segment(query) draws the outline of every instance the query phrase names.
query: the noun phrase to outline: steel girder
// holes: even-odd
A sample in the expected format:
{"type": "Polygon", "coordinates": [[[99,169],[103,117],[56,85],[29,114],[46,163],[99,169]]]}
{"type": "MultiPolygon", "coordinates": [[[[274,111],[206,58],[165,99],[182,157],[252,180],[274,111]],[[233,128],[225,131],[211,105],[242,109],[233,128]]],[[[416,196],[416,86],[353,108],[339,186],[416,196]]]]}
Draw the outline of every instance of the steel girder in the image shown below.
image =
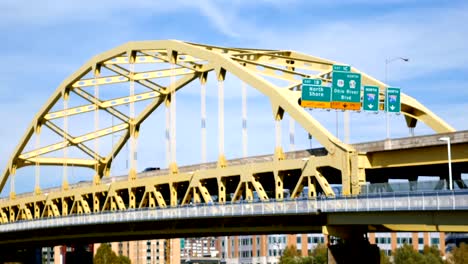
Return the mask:
{"type": "MultiPolygon", "coordinates": [[[[331,167],[340,171],[344,193],[358,193],[360,183],[365,181],[363,160],[353,147],[342,142],[328,131],[297,103],[300,97],[301,79],[305,77],[321,78],[324,82],[330,82],[332,66],[336,62],[292,51],[218,47],[173,40],[130,42],[94,57],[64,81],[60,85],[48,101],[36,115],[11,157],[0,181],[0,190],[2,190],[9,176],[15,173],[16,169],[37,164],[87,167],[96,169],[96,185],[101,177],[108,175],[112,160],[132,135],[137,136],[141,123],[157,108],[165,102],[170,104],[170,92],[179,90],[196,78],[203,78],[208,71],[225,72],[234,75],[250,86],[258,90],[270,99],[274,116],[282,116],[283,111],[289,114],[328,151],[326,155],[310,157],[310,161],[318,166],[331,167]],[[70,135],[67,131],[54,124],[54,120],[58,120],[71,116],[91,112],[97,109],[104,111],[120,120],[121,124],[93,131],[77,136],[70,135]],[[102,86],[130,82],[136,83],[148,89],[145,93],[105,100],[85,91],[86,87],[102,86]],[[114,145],[112,150],[103,156],[85,145],[86,142],[118,132],[125,131],[124,136],[114,145]],[[26,146],[33,140],[33,134],[39,134],[44,125],[64,139],[54,144],[25,151],[26,146]],[[118,111],[115,106],[148,100],[152,101],[138,116],[132,118],[118,111]],[[65,149],[72,146],[78,148],[87,158],[43,157],[48,153],[65,149]],[[68,100],[69,96],[78,96],[90,103],[58,111],[54,109],[60,101],[68,100]],[[129,66],[137,64],[158,64],[171,65],[170,68],[136,72],[129,66]],[[179,79],[169,85],[161,85],[157,80],[171,77],[179,79]],[[289,82],[287,86],[281,87],[263,76],[289,82]],[[114,74],[101,75],[103,69],[114,74]]],[[[402,112],[411,120],[420,120],[438,132],[452,132],[454,129],[414,99],[402,94],[402,112]]],[[[260,186],[247,173],[240,173],[241,179],[252,183],[239,187],[238,194],[242,191],[250,193],[254,190],[261,194],[260,186]]],[[[361,72],[363,77],[362,84],[367,85],[378,85],[381,89],[381,102],[387,85],[361,72]]],[[[206,199],[207,195],[200,183],[191,184],[192,194],[186,193],[185,201],[190,196],[206,199]]],[[[146,197],[159,197],[157,190],[146,191],[146,197]]],[[[318,175],[317,181],[326,184],[326,180],[314,170],[310,174],[318,175]]],[[[86,210],[82,202],[76,202],[75,207],[77,211],[86,210]]],[[[281,174],[275,174],[276,181],[281,185],[281,174]]],[[[224,185],[221,179],[217,176],[219,186],[224,185]]],[[[156,199],[160,206],[164,204],[161,199],[156,199]]],[[[353,73],[359,70],[352,68],[353,73]]],[[[104,188],[98,185],[94,188],[104,188]]],[[[119,201],[115,200],[117,208],[119,201]]]]}

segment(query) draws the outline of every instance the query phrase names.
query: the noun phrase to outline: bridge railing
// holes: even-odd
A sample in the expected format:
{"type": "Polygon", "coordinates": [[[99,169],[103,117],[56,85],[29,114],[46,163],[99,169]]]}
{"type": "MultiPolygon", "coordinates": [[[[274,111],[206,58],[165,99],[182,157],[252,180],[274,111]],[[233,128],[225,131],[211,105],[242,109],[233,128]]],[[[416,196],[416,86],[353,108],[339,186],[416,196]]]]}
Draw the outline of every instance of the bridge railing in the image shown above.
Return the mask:
{"type": "MultiPolygon", "coordinates": [[[[412,192],[431,191],[439,191],[448,190],[448,185],[447,181],[443,180],[437,181],[412,181],[404,182],[382,183],[376,183],[364,185],[361,188],[361,194],[374,193],[412,192]]],[[[468,180],[455,180],[453,186],[454,190],[463,189],[468,189],[468,180]]]]}
{"type": "Polygon", "coordinates": [[[0,225],[0,232],[10,232],[49,228],[53,228],[86,225],[93,225],[119,223],[185,219],[239,217],[278,215],[296,215],[344,212],[404,211],[425,211],[468,210],[468,190],[456,190],[458,191],[390,193],[371,194],[349,197],[342,196],[334,198],[320,197],[313,199],[300,199],[280,201],[248,202],[243,202],[227,204],[206,204],[150,209],[134,209],[123,211],[112,211],[33,220],[14,222],[0,225]]]}
{"type": "MultiPolygon", "coordinates": [[[[439,181],[410,181],[404,182],[382,183],[375,183],[363,185],[361,188],[361,194],[386,193],[391,193],[431,191],[441,191],[448,190],[448,185],[447,181],[441,180],[439,181]]],[[[464,189],[468,189],[468,180],[455,180],[453,186],[454,190],[464,189]]],[[[145,173],[141,173],[141,178],[167,174],[167,170],[162,170],[160,171],[153,171],[145,173]]],[[[70,185],[70,189],[74,189],[83,187],[92,186],[92,181],[87,182],[81,182],[70,185]]],[[[111,178],[105,178],[102,183],[111,184],[112,180],[119,181],[123,181],[127,179],[128,175],[120,176],[113,179],[111,178]]],[[[53,187],[43,190],[44,193],[51,193],[60,191],[62,187],[53,187]]],[[[34,192],[29,192],[25,193],[17,194],[17,199],[34,195],[34,192]]],[[[341,196],[341,188],[337,186],[333,188],[337,196],[341,196]]],[[[260,159],[267,159],[271,157],[267,155],[256,157],[258,163],[260,159]]],[[[0,203],[8,201],[10,197],[0,197],[0,203]]],[[[183,167],[188,171],[192,171],[197,166],[191,166],[183,167]]],[[[207,163],[206,166],[215,166],[215,164],[207,163]]],[[[243,160],[239,158],[239,162],[243,162],[243,160]]],[[[306,196],[306,192],[302,195],[306,196]]]]}

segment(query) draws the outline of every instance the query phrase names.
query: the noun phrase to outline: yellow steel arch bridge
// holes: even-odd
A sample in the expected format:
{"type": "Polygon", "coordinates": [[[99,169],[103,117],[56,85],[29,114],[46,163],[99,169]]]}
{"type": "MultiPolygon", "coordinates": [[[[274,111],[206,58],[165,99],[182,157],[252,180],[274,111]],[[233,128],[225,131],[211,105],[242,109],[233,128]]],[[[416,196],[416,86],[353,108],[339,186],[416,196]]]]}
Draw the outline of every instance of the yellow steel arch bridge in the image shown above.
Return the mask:
{"type": "MultiPolygon", "coordinates": [[[[10,158],[0,181],[2,191],[9,179],[11,184],[10,198],[0,202],[0,223],[77,214],[148,207],[164,207],[190,203],[213,202],[225,203],[231,200],[253,200],[255,191],[261,200],[275,199],[282,200],[284,188],[290,189],[292,198],[299,196],[304,187],[308,187],[310,197],[316,196],[318,189],[329,196],[334,196],[329,179],[338,179],[344,194],[359,194],[361,187],[366,181],[366,170],[374,168],[384,168],[447,163],[446,158],[441,158],[439,154],[443,146],[438,145],[427,151],[427,157],[414,158],[406,164],[403,159],[414,154],[405,152],[399,159],[394,152],[371,154],[339,140],[299,105],[302,78],[318,78],[327,83],[331,82],[332,66],[337,62],[294,51],[219,47],[173,40],[130,42],[94,57],[61,83],[57,89],[36,115],[10,158]],[[176,93],[190,83],[196,81],[205,85],[209,71],[216,73],[219,91],[219,132],[223,133],[223,84],[226,74],[232,74],[241,80],[245,85],[258,90],[271,101],[273,119],[279,124],[284,113],[288,114],[322,145],[324,149],[307,152],[299,157],[284,153],[280,144],[276,144],[273,157],[255,159],[247,164],[243,160],[227,161],[224,155],[224,139],[220,136],[218,160],[216,164],[209,164],[203,169],[197,166],[179,168],[175,156],[175,139],[171,135],[175,128],[175,115],[176,93]],[[130,153],[135,153],[141,124],[159,107],[167,109],[166,114],[167,144],[169,165],[167,170],[156,173],[158,177],[139,177],[136,171],[136,157],[131,158],[128,178],[108,185],[101,183],[109,174],[114,157],[122,150],[126,142],[130,141],[130,153]],[[28,195],[16,196],[14,183],[16,171],[27,166],[61,166],[65,168],[62,186],[53,192],[44,193],[39,187],[37,174],[35,192],[28,195]],[[91,168],[95,172],[93,183],[79,187],[69,187],[66,170],[67,166],[91,168]],[[81,125],[70,121],[74,116],[94,114],[94,129],[78,135],[71,135],[69,127],[81,125]],[[100,87],[117,86],[123,83],[130,89],[127,95],[103,100],[99,95],[100,87]],[[106,154],[99,147],[99,138],[123,132],[124,136],[119,139],[106,154]],[[39,137],[45,128],[58,135],[62,139],[53,144],[41,146],[39,137]],[[104,112],[118,120],[118,124],[108,127],[100,127],[99,112],[104,112]],[[78,97],[87,103],[70,107],[69,102],[72,97],[78,97]],[[68,149],[73,147],[83,155],[79,157],[71,157],[68,149]],[[147,103],[141,112],[136,113],[135,104],[147,103]],[[118,107],[129,105],[129,114],[122,113],[118,107]],[[136,93],[135,86],[144,87],[147,91],[136,93]],[[390,161],[384,157],[391,157],[395,162],[390,161]],[[229,192],[234,194],[232,198],[228,197],[229,192]],[[94,142],[94,148],[88,145],[94,142]],[[28,145],[33,147],[26,151],[28,145]]],[[[437,133],[455,132],[453,128],[412,97],[402,93],[401,100],[401,110],[409,127],[414,127],[419,119],[437,133]]],[[[350,71],[362,74],[362,84],[380,87],[382,103],[387,85],[353,67],[350,71]]],[[[468,163],[468,156],[463,150],[465,140],[458,146],[454,146],[454,163],[468,163]]]]}

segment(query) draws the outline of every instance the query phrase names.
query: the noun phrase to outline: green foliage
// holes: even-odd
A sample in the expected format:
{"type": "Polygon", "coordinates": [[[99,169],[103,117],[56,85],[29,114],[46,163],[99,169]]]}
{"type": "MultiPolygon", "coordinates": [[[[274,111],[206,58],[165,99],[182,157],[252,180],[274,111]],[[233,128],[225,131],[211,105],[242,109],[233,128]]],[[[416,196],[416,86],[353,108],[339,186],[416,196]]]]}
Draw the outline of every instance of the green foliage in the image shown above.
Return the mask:
{"type": "Polygon", "coordinates": [[[292,245],[291,246],[287,246],[283,252],[283,255],[280,257],[279,264],[299,264],[300,258],[300,254],[297,250],[296,246],[292,245]]]}
{"type": "Polygon", "coordinates": [[[443,264],[444,262],[442,258],[441,253],[438,247],[433,245],[433,246],[430,247],[426,245],[424,246],[423,255],[425,263],[443,264]]]}
{"type": "Polygon", "coordinates": [[[314,262],[314,258],[310,256],[306,256],[308,257],[302,257],[301,262],[299,263],[304,264],[313,264],[317,262],[314,262]]]}
{"type": "Polygon", "coordinates": [[[404,244],[403,246],[397,249],[396,250],[394,254],[394,264],[425,264],[423,255],[415,250],[414,250],[412,245],[404,244]]]}
{"type": "Polygon", "coordinates": [[[391,264],[390,259],[385,253],[383,250],[380,250],[380,264],[391,264]]]}
{"type": "Polygon", "coordinates": [[[297,250],[296,246],[290,245],[284,250],[283,254],[280,258],[279,264],[327,264],[327,255],[328,253],[326,245],[319,245],[315,248],[310,256],[302,257],[300,251],[297,250]]]}
{"type": "Polygon", "coordinates": [[[129,258],[124,256],[118,256],[112,251],[111,247],[107,244],[101,244],[97,251],[95,257],[94,255],[93,263],[96,264],[131,264],[131,262],[129,258]]]}
{"type": "Polygon", "coordinates": [[[418,251],[414,250],[412,245],[406,244],[396,250],[394,254],[394,264],[428,264],[426,263],[434,264],[443,264],[444,262],[441,255],[439,249],[435,246],[430,247],[425,245],[424,249],[423,254],[419,253],[418,251]]]}
{"type": "Polygon", "coordinates": [[[324,244],[318,244],[314,249],[312,252],[313,262],[315,264],[327,264],[328,262],[328,249],[326,245],[324,244]]]}
{"type": "Polygon", "coordinates": [[[448,257],[448,263],[453,264],[463,264],[468,263],[468,245],[464,243],[462,243],[458,246],[460,247],[454,247],[452,251],[448,257]]]}
{"type": "Polygon", "coordinates": [[[120,256],[118,257],[120,262],[118,263],[123,264],[131,264],[131,260],[126,256],[120,256]]]}

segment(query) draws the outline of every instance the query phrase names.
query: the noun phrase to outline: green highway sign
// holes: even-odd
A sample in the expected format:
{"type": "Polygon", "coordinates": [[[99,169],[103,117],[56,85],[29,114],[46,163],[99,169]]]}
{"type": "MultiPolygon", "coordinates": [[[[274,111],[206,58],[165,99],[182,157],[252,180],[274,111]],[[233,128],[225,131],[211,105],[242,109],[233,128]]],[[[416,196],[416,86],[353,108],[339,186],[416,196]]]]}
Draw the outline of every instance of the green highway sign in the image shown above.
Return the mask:
{"type": "Polygon", "coordinates": [[[320,79],[303,79],[302,90],[301,102],[301,106],[305,107],[318,108],[330,108],[331,92],[331,87],[321,86],[322,82],[320,79]]]}
{"type": "Polygon", "coordinates": [[[363,91],[363,110],[365,111],[378,112],[379,110],[379,87],[375,86],[364,86],[363,91]]]}
{"type": "Polygon", "coordinates": [[[308,85],[321,86],[322,84],[322,80],[320,79],[312,79],[306,78],[302,80],[303,85],[308,85]]]}
{"type": "Polygon", "coordinates": [[[333,71],[339,71],[350,72],[351,68],[350,66],[344,65],[333,65],[333,71]]]}
{"type": "Polygon", "coordinates": [[[385,101],[385,110],[390,113],[400,113],[401,109],[400,98],[400,88],[391,87],[387,87],[385,101]]]}
{"type": "MultiPolygon", "coordinates": [[[[345,71],[333,71],[332,82],[332,100],[331,107],[336,109],[351,110],[360,110],[361,108],[360,100],[361,80],[361,75],[358,73],[353,73],[345,71]]],[[[334,69],[337,65],[334,65],[334,69]]]]}

